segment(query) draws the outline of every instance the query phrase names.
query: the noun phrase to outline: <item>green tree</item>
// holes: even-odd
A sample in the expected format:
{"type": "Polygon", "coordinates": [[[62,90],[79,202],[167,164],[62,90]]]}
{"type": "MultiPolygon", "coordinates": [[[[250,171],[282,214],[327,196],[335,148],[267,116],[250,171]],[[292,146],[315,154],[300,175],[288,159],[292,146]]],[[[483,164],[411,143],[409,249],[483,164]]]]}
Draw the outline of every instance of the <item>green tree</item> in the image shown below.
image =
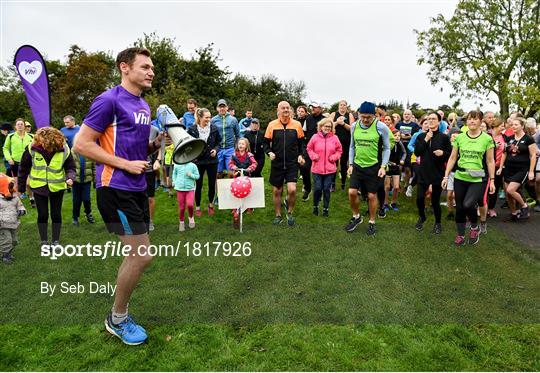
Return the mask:
{"type": "Polygon", "coordinates": [[[428,77],[433,85],[448,81],[454,91],[450,97],[462,94],[466,97],[486,97],[490,94],[495,94],[503,116],[508,114],[511,105],[521,110],[527,110],[530,116],[540,110],[540,57],[539,6],[538,0],[460,0],[452,17],[447,19],[441,14],[431,19],[432,27],[424,31],[415,31],[417,35],[417,43],[421,53],[417,63],[429,65],[428,77]]]}
{"type": "Polygon", "coordinates": [[[94,98],[107,89],[113,86],[118,79],[118,74],[116,71],[115,63],[111,56],[104,52],[88,53],[76,45],[70,46],[70,51],[66,68],[65,76],[58,78],[56,90],[52,92],[51,100],[52,104],[52,125],[61,126],[63,116],[69,114],[75,116],[77,120],[81,120],[87,112],[94,98]]]}
{"type": "Polygon", "coordinates": [[[218,99],[225,98],[226,88],[230,75],[227,67],[222,68],[218,65],[221,60],[219,53],[214,51],[213,43],[195,50],[195,55],[192,59],[185,61],[182,73],[182,81],[186,86],[190,95],[206,105],[209,109],[214,108],[218,99]]]}
{"type": "Polygon", "coordinates": [[[154,94],[160,95],[166,93],[171,87],[172,81],[177,84],[181,84],[184,78],[182,72],[184,65],[179,49],[175,44],[175,39],[167,38],[160,38],[154,33],[149,34],[145,34],[134,43],[134,46],[148,49],[150,51],[154,69],[155,76],[152,85],[152,89],[147,93],[151,95],[154,94]]]}
{"type": "Polygon", "coordinates": [[[13,123],[16,118],[21,117],[32,122],[33,122],[32,115],[29,107],[18,75],[14,66],[7,67],[9,68],[0,67],[0,120],[3,122],[8,122],[13,123]]]}

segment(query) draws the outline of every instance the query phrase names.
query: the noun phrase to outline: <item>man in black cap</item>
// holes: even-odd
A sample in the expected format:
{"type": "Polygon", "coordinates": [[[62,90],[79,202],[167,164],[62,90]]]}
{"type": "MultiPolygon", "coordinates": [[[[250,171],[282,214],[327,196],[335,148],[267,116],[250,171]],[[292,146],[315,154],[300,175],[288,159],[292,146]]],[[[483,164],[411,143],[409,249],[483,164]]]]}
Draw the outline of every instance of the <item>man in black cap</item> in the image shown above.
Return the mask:
{"type": "Polygon", "coordinates": [[[249,141],[250,150],[254,157],[257,163],[257,167],[251,174],[252,177],[261,177],[262,170],[264,167],[265,162],[264,141],[264,133],[260,129],[260,123],[258,118],[251,118],[250,125],[244,133],[244,137],[249,141]]]}
{"type": "MultiPolygon", "coordinates": [[[[311,137],[317,133],[318,122],[324,119],[323,113],[323,109],[320,103],[314,101],[310,105],[311,113],[307,116],[303,125],[303,129],[305,136],[305,144],[309,143],[311,137]]],[[[312,162],[310,158],[307,154],[304,154],[305,163],[300,167],[300,172],[302,176],[303,184],[303,192],[302,201],[307,202],[309,199],[312,187],[311,180],[311,170],[312,162]]]]}
{"type": "Polygon", "coordinates": [[[349,200],[353,216],[345,228],[347,232],[352,232],[363,220],[360,214],[360,202],[358,191],[360,187],[368,192],[369,220],[369,225],[366,233],[371,236],[376,233],[375,224],[375,219],[377,207],[377,191],[385,176],[390,154],[390,139],[391,133],[386,125],[375,118],[375,104],[370,102],[363,102],[358,111],[360,119],[351,126],[351,142],[349,150],[349,165],[348,174],[350,175],[349,200]]]}

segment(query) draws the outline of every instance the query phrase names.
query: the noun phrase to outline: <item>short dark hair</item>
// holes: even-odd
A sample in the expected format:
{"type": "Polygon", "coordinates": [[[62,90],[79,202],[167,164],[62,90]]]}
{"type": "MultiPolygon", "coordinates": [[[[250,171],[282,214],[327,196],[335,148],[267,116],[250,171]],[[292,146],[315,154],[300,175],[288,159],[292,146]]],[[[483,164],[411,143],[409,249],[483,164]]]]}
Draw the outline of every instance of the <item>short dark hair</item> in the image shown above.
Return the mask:
{"type": "Polygon", "coordinates": [[[466,118],[468,119],[470,118],[482,120],[483,118],[483,112],[480,110],[472,110],[470,111],[469,111],[466,118]]]}
{"type": "Polygon", "coordinates": [[[133,47],[132,48],[128,48],[122,51],[117,55],[116,62],[116,66],[120,71],[120,65],[122,62],[127,64],[131,67],[136,58],[137,55],[143,55],[148,57],[152,56],[149,50],[145,48],[133,47]]]}
{"type": "Polygon", "coordinates": [[[195,99],[191,98],[187,100],[187,104],[195,104],[193,105],[198,106],[198,102],[195,99]]]}
{"type": "Polygon", "coordinates": [[[379,108],[386,112],[387,110],[387,109],[386,105],[382,104],[380,104],[376,106],[378,107],[376,108],[379,108]]]}
{"type": "Polygon", "coordinates": [[[426,116],[426,117],[430,115],[434,114],[436,115],[439,122],[441,122],[442,118],[440,114],[438,112],[434,111],[430,111],[426,116]]]}

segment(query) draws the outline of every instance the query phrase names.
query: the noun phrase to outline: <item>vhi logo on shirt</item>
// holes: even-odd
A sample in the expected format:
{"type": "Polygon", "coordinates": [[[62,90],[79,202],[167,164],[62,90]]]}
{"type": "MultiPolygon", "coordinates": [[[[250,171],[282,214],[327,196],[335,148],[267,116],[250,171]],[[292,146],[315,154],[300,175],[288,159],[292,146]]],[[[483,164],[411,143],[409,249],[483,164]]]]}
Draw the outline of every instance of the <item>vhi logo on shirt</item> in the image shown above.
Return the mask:
{"type": "Polygon", "coordinates": [[[135,111],[133,114],[135,123],[138,124],[143,124],[147,125],[150,124],[150,114],[144,109],[142,109],[135,113],[135,111]]]}

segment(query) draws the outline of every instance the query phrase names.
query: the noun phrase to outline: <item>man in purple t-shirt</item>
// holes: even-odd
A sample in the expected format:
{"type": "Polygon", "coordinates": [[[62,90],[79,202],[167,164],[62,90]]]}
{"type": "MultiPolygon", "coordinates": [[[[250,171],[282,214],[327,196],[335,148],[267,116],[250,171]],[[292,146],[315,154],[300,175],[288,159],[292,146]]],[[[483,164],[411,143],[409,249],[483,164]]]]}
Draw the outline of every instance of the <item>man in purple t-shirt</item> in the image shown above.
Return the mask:
{"type": "Polygon", "coordinates": [[[96,171],[98,209],[109,231],[118,235],[125,246],[129,245],[132,249],[119,268],[114,305],[105,322],[106,329],[127,344],[136,345],[145,342],[147,338],[146,331],[136,323],[128,313],[128,305],[130,297],[144,270],[150,263],[152,259],[145,250],[150,245],[148,233],[149,216],[146,188],[145,170],[148,166],[147,155],[159,150],[162,134],[149,143],[150,123],[150,108],[141,96],[143,91],[150,88],[154,77],[153,66],[148,50],[141,48],[128,48],[117,55],[116,63],[121,75],[121,84],[103,93],[96,98],[83,122],[74,145],[74,150],[98,163],[96,171]]]}

